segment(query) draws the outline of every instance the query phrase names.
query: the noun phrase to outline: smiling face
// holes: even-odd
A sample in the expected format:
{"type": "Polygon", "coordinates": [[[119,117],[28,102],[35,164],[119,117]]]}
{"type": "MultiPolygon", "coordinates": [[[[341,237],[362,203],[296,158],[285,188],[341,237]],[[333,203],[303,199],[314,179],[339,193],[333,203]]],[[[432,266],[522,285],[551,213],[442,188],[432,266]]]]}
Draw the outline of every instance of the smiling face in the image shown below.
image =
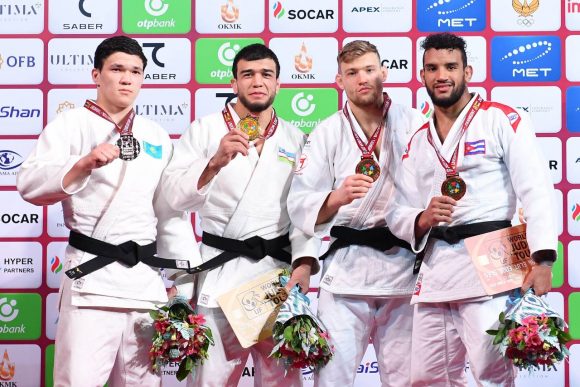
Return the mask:
{"type": "Polygon", "coordinates": [[[233,90],[238,96],[238,102],[251,112],[257,114],[269,108],[273,103],[276,95],[280,87],[280,83],[276,76],[276,64],[271,58],[248,61],[243,59],[237,63],[237,73],[235,78],[231,82],[233,90]]]}
{"type": "Polygon", "coordinates": [[[468,93],[467,84],[470,80],[472,75],[472,67],[463,63],[461,51],[456,49],[432,49],[425,50],[423,61],[423,68],[420,73],[421,77],[429,96],[435,105],[440,107],[447,108],[452,106],[458,102],[462,96],[468,93]]]}
{"type": "Polygon", "coordinates": [[[115,52],[106,58],[101,69],[92,69],[92,75],[93,81],[97,86],[97,99],[96,103],[108,113],[113,114],[129,109],[133,104],[141,88],[144,78],[143,62],[139,56],[127,54],[122,52],[115,52]]]}
{"type": "Polygon", "coordinates": [[[350,103],[360,107],[379,105],[382,101],[382,94],[383,88],[382,83],[386,80],[387,70],[381,66],[379,58],[376,53],[369,52],[356,58],[349,62],[341,62],[339,66],[339,73],[336,77],[336,81],[340,88],[346,92],[349,102],[350,103]]]}

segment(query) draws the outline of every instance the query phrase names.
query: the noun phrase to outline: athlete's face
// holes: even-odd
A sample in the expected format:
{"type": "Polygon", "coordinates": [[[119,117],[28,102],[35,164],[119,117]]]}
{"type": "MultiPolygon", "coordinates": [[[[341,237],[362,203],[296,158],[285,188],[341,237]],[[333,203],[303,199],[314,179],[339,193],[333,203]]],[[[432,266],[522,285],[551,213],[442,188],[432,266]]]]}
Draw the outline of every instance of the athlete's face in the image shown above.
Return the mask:
{"type": "Polygon", "coordinates": [[[276,76],[276,63],[271,59],[267,58],[253,61],[240,60],[237,64],[237,77],[231,81],[233,90],[238,96],[238,102],[245,106],[250,112],[259,113],[269,108],[273,103],[276,95],[280,87],[280,83],[276,76]]]}
{"type": "Polygon", "coordinates": [[[464,93],[467,92],[467,84],[470,80],[472,75],[472,67],[463,65],[462,56],[460,50],[454,49],[429,49],[424,53],[423,68],[420,73],[422,80],[431,99],[436,106],[446,108],[456,104],[464,93]]]}
{"type": "Polygon", "coordinates": [[[373,106],[380,105],[382,101],[382,94],[383,88],[382,83],[386,80],[387,72],[386,68],[381,66],[379,58],[377,54],[371,52],[361,56],[348,63],[344,62],[340,63],[339,69],[339,73],[336,77],[336,81],[340,88],[346,92],[349,102],[350,103],[360,107],[373,106]]]}

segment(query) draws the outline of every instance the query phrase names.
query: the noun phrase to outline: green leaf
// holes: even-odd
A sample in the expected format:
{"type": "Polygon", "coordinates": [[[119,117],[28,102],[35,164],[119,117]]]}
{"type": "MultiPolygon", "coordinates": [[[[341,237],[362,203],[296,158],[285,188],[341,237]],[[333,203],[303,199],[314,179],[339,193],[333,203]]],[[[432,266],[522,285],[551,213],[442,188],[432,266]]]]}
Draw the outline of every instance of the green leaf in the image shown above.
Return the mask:
{"type": "Polygon", "coordinates": [[[502,342],[503,339],[504,338],[498,335],[494,337],[493,344],[496,345],[502,342]]]}
{"type": "Polygon", "coordinates": [[[502,311],[499,316],[499,322],[503,324],[505,323],[505,313],[502,311]]]}
{"type": "Polygon", "coordinates": [[[293,327],[291,326],[287,326],[284,330],[284,339],[289,342],[292,340],[293,334],[293,327]]]}
{"type": "Polygon", "coordinates": [[[186,378],[190,371],[186,369],[186,365],[187,361],[186,360],[190,358],[187,358],[181,362],[179,366],[178,370],[176,374],[176,378],[180,381],[182,381],[186,378]]]}
{"type": "Polygon", "coordinates": [[[493,330],[489,329],[491,330],[486,330],[486,333],[493,336],[497,335],[499,331],[497,330],[493,330]]]}

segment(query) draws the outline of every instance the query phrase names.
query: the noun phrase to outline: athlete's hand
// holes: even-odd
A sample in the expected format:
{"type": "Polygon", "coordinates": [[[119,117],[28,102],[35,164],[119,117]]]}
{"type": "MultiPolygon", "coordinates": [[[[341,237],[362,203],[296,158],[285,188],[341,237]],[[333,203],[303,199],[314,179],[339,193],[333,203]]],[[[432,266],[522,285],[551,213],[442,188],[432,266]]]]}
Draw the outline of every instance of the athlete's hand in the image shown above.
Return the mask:
{"type": "Polygon", "coordinates": [[[450,223],[452,220],[453,207],[456,205],[456,201],[450,197],[446,196],[437,196],[432,198],[428,206],[419,216],[415,225],[415,235],[416,239],[421,239],[430,228],[436,226],[441,222],[446,223],[450,223]]]}
{"type": "Polygon", "coordinates": [[[522,292],[525,293],[531,286],[534,290],[534,293],[538,296],[542,296],[551,290],[552,286],[552,271],[550,266],[537,265],[532,267],[531,271],[529,271],[524,279],[522,287],[522,292]]]}
{"type": "Polygon", "coordinates": [[[301,257],[298,265],[292,270],[291,277],[289,281],[286,286],[286,290],[289,292],[296,284],[298,284],[302,293],[305,294],[307,293],[309,289],[310,277],[312,269],[312,265],[314,264],[314,258],[310,257],[301,257]]]}
{"type": "Polygon", "coordinates": [[[246,156],[248,155],[249,143],[249,136],[238,129],[233,129],[226,134],[221,140],[216,154],[211,159],[209,165],[211,168],[220,169],[224,167],[239,154],[246,156]]]}
{"type": "Polygon", "coordinates": [[[348,205],[356,199],[362,198],[365,196],[372,186],[373,180],[371,177],[361,174],[356,174],[347,177],[339,188],[333,192],[334,198],[340,206],[348,205]]]}
{"type": "Polygon", "coordinates": [[[109,164],[119,157],[120,152],[119,148],[115,145],[107,143],[103,143],[94,148],[91,152],[79,160],[78,164],[82,168],[87,171],[99,168],[109,164]]]}

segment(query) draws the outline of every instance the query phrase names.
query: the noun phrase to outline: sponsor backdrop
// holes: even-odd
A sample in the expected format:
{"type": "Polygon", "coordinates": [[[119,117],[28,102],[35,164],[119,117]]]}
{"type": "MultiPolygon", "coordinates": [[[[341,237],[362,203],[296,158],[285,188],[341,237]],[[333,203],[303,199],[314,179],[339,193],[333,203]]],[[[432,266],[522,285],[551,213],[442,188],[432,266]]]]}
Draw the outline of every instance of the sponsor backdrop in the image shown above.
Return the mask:
{"type": "MultiPolygon", "coordinates": [[[[275,50],[281,59],[283,87],[274,104],[279,114],[307,133],[341,106],[345,97],[334,84],[337,49],[356,37],[371,40],[379,48],[382,64],[388,68],[386,88],[397,102],[420,108],[428,98],[418,76],[421,59],[420,41],[430,32],[451,31],[464,36],[468,43],[468,57],[475,71],[471,87],[487,98],[507,103],[531,115],[555,186],[560,228],[559,260],[555,266],[550,302],[570,323],[572,337],[570,362],[555,369],[519,374],[517,386],[580,386],[580,99],[580,0],[317,0],[73,0],[0,0],[0,384],[19,387],[52,386],[55,325],[57,321],[58,290],[68,230],[64,225],[61,205],[37,207],[24,202],[16,192],[15,181],[19,167],[31,150],[41,129],[60,112],[82,105],[85,99],[96,97],[90,76],[95,46],[106,36],[123,33],[137,38],[149,60],[144,88],[136,103],[136,112],[158,122],[177,140],[192,119],[217,110],[233,97],[230,82],[232,61],[237,51],[249,43],[263,42],[275,50]]],[[[379,385],[376,360],[371,346],[358,368],[357,386],[379,385]]],[[[174,366],[164,370],[165,385],[177,386],[174,366]]],[[[249,362],[240,385],[252,385],[253,366],[249,362]]],[[[312,385],[313,372],[304,370],[305,385],[312,385]]],[[[318,282],[315,278],[310,296],[315,300],[318,282]]],[[[198,221],[192,219],[197,236],[201,233],[198,221]]]]}

